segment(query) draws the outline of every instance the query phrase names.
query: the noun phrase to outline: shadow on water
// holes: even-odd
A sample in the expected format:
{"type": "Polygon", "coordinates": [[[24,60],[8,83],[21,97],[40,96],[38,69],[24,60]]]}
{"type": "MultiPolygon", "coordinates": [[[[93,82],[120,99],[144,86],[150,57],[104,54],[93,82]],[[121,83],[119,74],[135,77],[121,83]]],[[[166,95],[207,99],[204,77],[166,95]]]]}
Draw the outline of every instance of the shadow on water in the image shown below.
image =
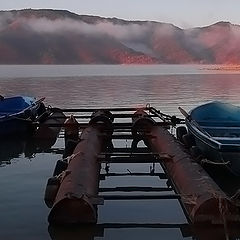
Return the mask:
{"type": "MultiPolygon", "coordinates": [[[[176,229],[180,231],[183,238],[189,238],[195,240],[209,240],[211,237],[211,240],[235,240],[239,239],[240,235],[240,231],[239,227],[230,228],[226,234],[226,232],[223,227],[215,226],[217,227],[201,226],[195,226],[187,224],[163,224],[153,223],[149,224],[127,223],[104,223],[102,224],[91,225],[69,226],[49,226],[48,231],[50,236],[52,240],[66,240],[64,239],[73,240],[79,240],[77,239],[86,240],[92,240],[98,237],[104,237],[107,230],[122,230],[126,231],[128,229],[142,230],[143,229],[158,229],[167,230],[176,229]]],[[[140,234],[135,231],[136,235],[134,238],[141,238],[140,234]]],[[[133,238],[132,234],[129,238],[133,238]]],[[[112,236],[114,236],[114,232],[112,236]]]]}
{"type": "Polygon", "coordinates": [[[239,226],[232,227],[227,230],[227,231],[222,227],[218,226],[220,227],[204,226],[206,227],[193,227],[192,232],[192,239],[197,240],[210,240],[208,239],[215,240],[238,240],[240,236],[240,231],[239,226]]]}
{"type": "Polygon", "coordinates": [[[235,176],[228,171],[224,166],[219,166],[213,165],[207,164],[209,165],[204,166],[205,169],[208,173],[214,180],[221,189],[230,197],[231,197],[239,191],[240,191],[240,178],[239,176],[235,176]]]}
{"type": "Polygon", "coordinates": [[[5,139],[5,140],[0,142],[0,166],[7,164],[10,164],[12,159],[17,158],[21,157],[20,156],[24,151],[25,146],[25,142],[23,140],[19,139],[5,139]]]}

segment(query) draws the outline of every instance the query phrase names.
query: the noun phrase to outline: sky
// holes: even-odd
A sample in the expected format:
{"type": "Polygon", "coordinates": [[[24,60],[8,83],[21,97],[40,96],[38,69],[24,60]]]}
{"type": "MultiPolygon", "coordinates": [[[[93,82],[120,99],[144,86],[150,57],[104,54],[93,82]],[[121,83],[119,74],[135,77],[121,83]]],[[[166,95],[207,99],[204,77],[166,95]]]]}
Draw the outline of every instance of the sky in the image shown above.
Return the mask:
{"type": "Polygon", "coordinates": [[[115,17],[130,20],[150,20],[171,23],[182,28],[187,28],[210,25],[219,21],[228,21],[234,24],[240,24],[240,0],[120,0],[44,0],[11,0],[9,1],[1,0],[0,9],[3,10],[7,10],[29,8],[37,9],[42,8],[61,9],[68,10],[75,13],[80,14],[94,15],[106,17],[115,17]]]}

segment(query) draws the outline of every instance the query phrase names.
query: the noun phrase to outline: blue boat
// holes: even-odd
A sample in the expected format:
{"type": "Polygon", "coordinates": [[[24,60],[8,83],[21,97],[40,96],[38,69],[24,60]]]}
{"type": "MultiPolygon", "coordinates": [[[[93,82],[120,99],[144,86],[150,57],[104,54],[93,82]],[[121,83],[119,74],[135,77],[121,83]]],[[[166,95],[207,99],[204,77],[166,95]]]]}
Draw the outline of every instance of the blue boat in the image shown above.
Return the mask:
{"type": "Polygon", "coordinates": [[[235,175],[240,176],[240,107],[235,106],[231,104],[215,101],[197,107],[193,109],[187,114],[183,112],[183,109],[180,109],[186,118],[185,120],[188,131],[188,135],[190,135],[194,141],[194,143],[200,151],[204,157],[216,163],[223,165],[235,175]]]}
{"type": "Polygon", "coordinates": [[[16,137],[20,136],[24,134],[29,134],[33,130],[32,126],[32,122],[41,114],[42,114],[45,108],[42,102],[44,99],[36,100],[35,98],[24,96],[9,97],[5,98],[1,96],[0,99],[0,137],[5,136],[12,136],[16,137]]]}

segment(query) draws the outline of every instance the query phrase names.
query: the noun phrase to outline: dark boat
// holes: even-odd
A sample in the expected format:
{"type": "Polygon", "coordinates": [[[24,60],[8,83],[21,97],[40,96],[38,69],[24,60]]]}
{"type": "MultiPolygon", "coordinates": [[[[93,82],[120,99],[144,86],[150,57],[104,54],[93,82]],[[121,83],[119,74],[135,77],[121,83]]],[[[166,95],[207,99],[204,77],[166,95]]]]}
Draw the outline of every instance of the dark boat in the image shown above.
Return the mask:
{"type": "Polygon", "coordinates": [[[45,111],[45,107],[42,102],[45,99],[36,100],[35,98],[24,96],[9,97],[5,98],[1,96],[0,103],[0,136],[18,136],[22,134],[28,134],[32,129],[32,122],[45,111]]]}
{"type": "Polygon", "coordinates": [[[189,114],[185,113],[183,109],[179,108],[181,112],[185,115],[186,119],[185,120],[188,131],[188,139],[192,139],[192,144],[199,149],[203,156],[212,161],[219,164],[223,165],[235,175],[240,176],[240,107],[235,106],[231,104],[214,101],[197,107],[191,110],[189,114]]]}

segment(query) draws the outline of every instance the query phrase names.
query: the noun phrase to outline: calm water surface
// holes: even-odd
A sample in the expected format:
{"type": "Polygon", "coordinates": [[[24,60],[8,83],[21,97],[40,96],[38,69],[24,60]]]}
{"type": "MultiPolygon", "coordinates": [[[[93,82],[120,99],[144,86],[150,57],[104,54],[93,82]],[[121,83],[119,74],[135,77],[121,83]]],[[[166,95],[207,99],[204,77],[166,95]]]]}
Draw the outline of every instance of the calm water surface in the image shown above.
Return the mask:
{"type": "MultiPolygon", "coordinates": [[[[20,95],[36,96],[37,98],[46,97],[46,104],[56,107],[70,108],[77,107],[104,107],[143,106],[150,104],[166,113],[181,116],[177,109],[179,105],[187,110],[197,105],[214,100],[219,100],[232,103],[240,106],[240,76],[237,72],[231,73],[205,70],[200,66],[184,66],[180,65],[170,66],[166,65],[144,66],[75,66],[0,66],[0,93],[5,96],[20,95]]],[[[170,224],[159,228],[142,227],[136,228],[110,228],[105,225],[101,225],[97,228],[57,229],[48,226],[47,218],[49,211],[43,201],[43,197],[47,178],[51,176],[56,162],[62,156],[57,154],[44,153],[28,154],[21,149],[27,149],[29,143],[23,142],[16,142],[9,145],[3,142],[0,147],[0,239],[7,239],[139,239],[209,239],[211,232],[195,234],[195,237],[185,232],[182,224],[188,223],[177,200],[131,201],[107,201],[104,206],[99,207],[99,224],[108,223],[137,223],[148,224],[155,223],[170,224]]],[[[160,180],[155,177],[140,178],[136,177],[114,177],[100,183],[102,187],[119,186],[161,186],[165,185],[165,180],[160,180]]],[[[116,164],[110,167],[111,172],[125,172],[129,171],[147,172],[150,168],[149,164],[137,165],[130,164],[124,165],[116,164]]],[[[60,138],[53,147],[62,147],[63,143],[60,138]]],[[[130,142],[121,142],[117,145],[122,146],[130,145],[130,142]]],[[[159,165],[156,170],[161,171],[159,165]]]]}

